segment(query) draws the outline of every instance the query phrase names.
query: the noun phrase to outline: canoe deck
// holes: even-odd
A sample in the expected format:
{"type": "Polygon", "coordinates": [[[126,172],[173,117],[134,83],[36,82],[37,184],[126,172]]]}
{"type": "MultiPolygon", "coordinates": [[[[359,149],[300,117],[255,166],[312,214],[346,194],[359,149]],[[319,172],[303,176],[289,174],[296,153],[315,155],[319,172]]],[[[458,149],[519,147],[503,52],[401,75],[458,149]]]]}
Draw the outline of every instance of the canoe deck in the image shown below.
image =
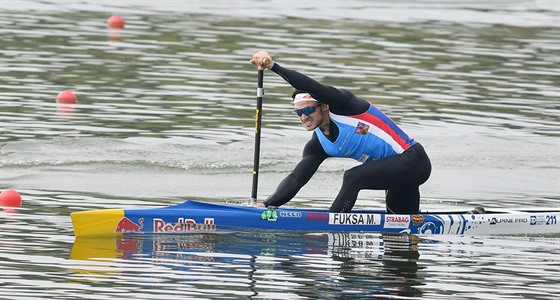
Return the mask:
{"type": "Polygon", "coordinates": [[[103,236],[127,234],[179,234],[224,231],[261,230],[323,232],[377,232],[419,234],[452,234],[456,235],[473,234],[560,234],[560,209],[533,209],[513,210],[497,209],[487,210],[483,213],[475,213],[463,210],[430,210],[410,215],[386,214],[384,210],[357,210],[347,213],[330,213],[326,210],[318,209],[284,208],[270,209],[248,206],[224,205],[190,200],[183,203],[171,206],[155,208],[122,209],[112,209],[75,212],[71,214],[76,237],[83,236],[103,236]]]}

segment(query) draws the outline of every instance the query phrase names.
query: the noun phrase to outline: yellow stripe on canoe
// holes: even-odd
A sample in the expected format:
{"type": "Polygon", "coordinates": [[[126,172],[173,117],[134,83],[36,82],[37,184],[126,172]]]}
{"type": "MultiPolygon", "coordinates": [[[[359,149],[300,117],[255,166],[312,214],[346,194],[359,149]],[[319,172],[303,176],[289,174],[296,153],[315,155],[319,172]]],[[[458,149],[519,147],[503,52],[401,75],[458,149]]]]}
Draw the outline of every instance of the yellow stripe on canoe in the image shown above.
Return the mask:
{"type": "Polygon", "coordinates": [[[120,209],[106,209],[102,210],[99,210],[76,212],[71,213],[71,217],[74,229],[75,237],[111,236],[122,235],[122,233],[117,233],[116,231],[117,225],[124,216],[124,210],[120,209]]]}

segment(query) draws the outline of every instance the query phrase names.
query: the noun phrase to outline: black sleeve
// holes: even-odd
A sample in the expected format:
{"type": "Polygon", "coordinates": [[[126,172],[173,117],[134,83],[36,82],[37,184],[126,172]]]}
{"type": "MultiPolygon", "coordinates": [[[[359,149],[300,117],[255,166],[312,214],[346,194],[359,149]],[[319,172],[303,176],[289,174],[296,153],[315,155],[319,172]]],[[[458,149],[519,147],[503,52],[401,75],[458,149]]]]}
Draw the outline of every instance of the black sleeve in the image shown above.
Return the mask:
{"type": "Polygon", "coordinates": [[[302,158],[293,171],[283,180],[281,182],[274,193],[268,197],[268,199],[264,202],[265,206],[280,206],[290,201],[305,184],[309,181],[320,165],[328,156],[321,146],[316,134],[314,133],[312,138],[306,145],[304,149],[302,158]]]}
{"type": "Polygon", "coordinates": [[[349,91],[344,89],[338,89],[332,86],[324,85],[305,75],[293,70],[282,67],[278,63],[274,63],[271,70],[279,75],[291,85],[297,89],[303,90],[310,94],[320,102],[328,104],[332,113],[343,115],[350,115],[361,114],[369,109],[369,102],[357,97],[349,91]]]}

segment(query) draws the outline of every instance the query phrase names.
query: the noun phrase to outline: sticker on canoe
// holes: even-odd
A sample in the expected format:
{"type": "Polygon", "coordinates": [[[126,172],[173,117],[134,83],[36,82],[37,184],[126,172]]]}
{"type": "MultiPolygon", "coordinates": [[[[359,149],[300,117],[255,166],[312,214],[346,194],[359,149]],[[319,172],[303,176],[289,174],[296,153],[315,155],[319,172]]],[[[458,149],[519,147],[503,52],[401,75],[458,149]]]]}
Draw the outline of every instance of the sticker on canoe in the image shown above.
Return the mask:
{"type": "Polygon", "coordinates": [[[291,218],[300,218],[302,217],[302,213],[300,212],[282,211],[280,213],[280,217],[291,218]]]}
{"type": "Polygon", "coordinates": [[[277,221],[278,219],[278,214],[276,210],[275,210],[267,209],[269,210],[264,210],[261,214],[261,220],[273,221],[277,221]]]}
{"type": "Polygon", "coordinates": [[[373,214],[351,213],[329,213],[329,224],[336,225],[381,225],[381,216],[378,214],[373,214]]]}
{"type": "Polygon", "coordinates": [[[414,226],[418,226],[424,222],[424,216],[422,215],[414,215],[413,214],[412,219],[414,226]]]}
{"type": "Polygon", "coordinates": [[[306,216],[307,221],[313,221],[324,222],[328,222],[329,220],[329,213],[325,212],[308,212],[307,211],[306,216]]]}
{"type": "Polygon", "coordinates": [[[536,216],[530,216],[530,225],[555,225],[557,224],[557,220],[556,215],[538,215],[536,216]]]}
{"type": "Polygon", "coordinates": [[[516,218],[506,217],[502,217],[496,218],[498,217],[492,217],[490,220],[490,225],[504,224],[523,223],[527,223],[529,219],[525,218],[516,218]]]}
{"type": "Polygon", "coordinates": [[[196,231],[216,231],[216,226],[213,218],[205,218],[204,223],[200,224],[200,223],[197,224],[195,220],[191,219],[178,218],[177,223],[168,223],[163,220],[158,218],[153,218],[153,233],[180,233],[196,231]]]}
{"type": "Polygon", "coordinates": [[[124,233],[131,232],[141,232],[142,227],[143,229],[143,224],[144,218],[140,218],[138,221],[138,224],[132,221],[128,218],[127,217],[123,217],[117,224],[115,231],[116,232],[124,233]]]}
{"type": "Polygon", "coordinates": [[[384,229],[385,228],[408,228],[410,224],[410,216],[408,215],[385,215],[384,229]]]}

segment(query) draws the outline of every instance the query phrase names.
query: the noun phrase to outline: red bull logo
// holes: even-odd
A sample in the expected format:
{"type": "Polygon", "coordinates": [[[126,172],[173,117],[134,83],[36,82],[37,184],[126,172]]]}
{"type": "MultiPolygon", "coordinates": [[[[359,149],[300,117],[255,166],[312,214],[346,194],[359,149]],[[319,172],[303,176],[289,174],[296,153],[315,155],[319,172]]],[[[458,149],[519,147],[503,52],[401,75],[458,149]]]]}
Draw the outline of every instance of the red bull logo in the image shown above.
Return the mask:
{"type": "Polygon", "coordinates": [[[125,233],[130,232],[141,232],[142,227],[143,229],[143,224],[144,218],[141,218],[138,220],[139,224],[137,224],[132,221],[128,218],[127,217],[123,217],[118,223],[116,227],[115,232],[125,233]]]}
{"type": "Polygon", "coordinates": [[[213,218],[205,218],[203,224],[197,224],[194,219],[190,219],[178,218],[177,223],[168,223],[161,219],[155,218],[153,221],[153,225],[154,233],[178,233],[194,231],[216,231],[216,226],[213,218]]]}

